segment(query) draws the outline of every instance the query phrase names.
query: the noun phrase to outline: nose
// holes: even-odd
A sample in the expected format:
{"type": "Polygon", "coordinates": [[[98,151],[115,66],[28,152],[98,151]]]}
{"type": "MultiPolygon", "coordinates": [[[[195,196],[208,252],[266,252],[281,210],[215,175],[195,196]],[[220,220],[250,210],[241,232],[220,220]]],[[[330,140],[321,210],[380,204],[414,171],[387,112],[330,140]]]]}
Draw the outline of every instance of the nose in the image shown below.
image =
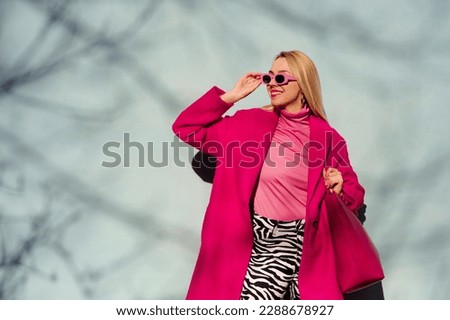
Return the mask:
{"type": "Polygon", "coordinates": [[[277,84],[274,77],[273,76],[268,84],[267,82],[267,86],[269,86],[274,87],[272,86],[277,86],[277,84]]]}

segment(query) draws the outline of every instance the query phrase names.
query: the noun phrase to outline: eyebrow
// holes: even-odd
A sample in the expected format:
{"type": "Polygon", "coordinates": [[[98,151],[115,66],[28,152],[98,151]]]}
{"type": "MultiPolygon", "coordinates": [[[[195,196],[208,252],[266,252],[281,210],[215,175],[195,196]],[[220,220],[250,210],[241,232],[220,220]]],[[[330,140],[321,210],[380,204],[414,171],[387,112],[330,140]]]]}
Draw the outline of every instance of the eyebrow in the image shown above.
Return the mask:
{"type": "MultiPolygon", "coordinates": [[[[290,71],[286,70],[279,70],[278,73],[289,73],[290,75],[290,71]]],[[[270,75],[271,74],[273,74],[275,73],[271,70],[269,70],[270,75]]]]}

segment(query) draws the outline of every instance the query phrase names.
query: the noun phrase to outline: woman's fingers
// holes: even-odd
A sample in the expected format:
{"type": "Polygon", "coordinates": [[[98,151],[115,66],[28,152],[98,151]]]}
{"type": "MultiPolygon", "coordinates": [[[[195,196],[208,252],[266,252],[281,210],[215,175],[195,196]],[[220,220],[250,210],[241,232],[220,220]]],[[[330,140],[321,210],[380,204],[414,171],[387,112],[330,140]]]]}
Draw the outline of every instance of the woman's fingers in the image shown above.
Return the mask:
{"type": "Polygon", "coordinates": [[[323,174],[326,188],[331,190],[339,194],[342,190],[343,182],[342,174],[335,168],[329,168],[325,169],[324,167],[323,174]]]}
{"type": "Polygon", "coordinates": [[[235,103],[247,96],[258,88],[261,83],[261,73],[251,72],[241,77],[236,83],[233,89],[221,95],[222,100],[228,103],[235,103]]]}
{"type": "Polygon", "coordinates": [[[261,74],[259,73],[248,73],[242,78],[242,83],[245,85],[249,85],[250,87],[259,86],[261,83],[261,74]]]}
{"type": "Polygon", "coordinates": [[[234,89],[236,93],[239,97],[241,99],[247,96],[251,93],[258,88],[261,83],[261,73],[256,73],[252,72],[254,73],[248,73],[243,76],[236,84],[234,89]]]}
{"type": "Polygon", "coordinates": [[[247,77],[249,77],[260,80],[261,78],[262,73],[258,72],[248,72],[250,73],[246,73],[244,76],[244,78],[247,77]]]}

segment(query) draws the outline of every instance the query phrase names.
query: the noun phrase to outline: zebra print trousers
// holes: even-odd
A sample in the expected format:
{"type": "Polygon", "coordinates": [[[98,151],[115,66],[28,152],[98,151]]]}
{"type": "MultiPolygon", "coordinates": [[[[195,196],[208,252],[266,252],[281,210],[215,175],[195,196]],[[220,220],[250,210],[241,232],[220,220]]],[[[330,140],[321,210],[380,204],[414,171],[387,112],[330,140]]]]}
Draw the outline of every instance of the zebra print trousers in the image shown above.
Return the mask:
{"type": "Polygon", "coordinates": [[[295,300],[300,299],[298,284],[298,275],[303,245],[304,230],[305,220],[285,221],[281,221],[265,218],[253,212],[253,226],[254,240],[252,252],[241,292],[240,300],[295,300]]]}

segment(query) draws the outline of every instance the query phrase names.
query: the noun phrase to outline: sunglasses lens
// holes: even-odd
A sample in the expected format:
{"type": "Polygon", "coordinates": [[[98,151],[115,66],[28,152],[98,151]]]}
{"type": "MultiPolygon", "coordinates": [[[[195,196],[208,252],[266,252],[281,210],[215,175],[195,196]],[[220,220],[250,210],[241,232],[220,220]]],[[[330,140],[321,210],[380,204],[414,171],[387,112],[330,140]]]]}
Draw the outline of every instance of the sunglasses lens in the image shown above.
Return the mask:
{"type": "Polygon", "coordinates": [[[275,76],[275,82],[278,84],[284,84],[285,80],[285,76],[281,74],[279,74],[275,76]]]}
{"type": "Polygon", "coordinates": [[[266,75],[268,74],[264,75],[263,75],[262,79],[263,83],[268,84],[270,83],[271,79],[270,75],[266,75]]]}

